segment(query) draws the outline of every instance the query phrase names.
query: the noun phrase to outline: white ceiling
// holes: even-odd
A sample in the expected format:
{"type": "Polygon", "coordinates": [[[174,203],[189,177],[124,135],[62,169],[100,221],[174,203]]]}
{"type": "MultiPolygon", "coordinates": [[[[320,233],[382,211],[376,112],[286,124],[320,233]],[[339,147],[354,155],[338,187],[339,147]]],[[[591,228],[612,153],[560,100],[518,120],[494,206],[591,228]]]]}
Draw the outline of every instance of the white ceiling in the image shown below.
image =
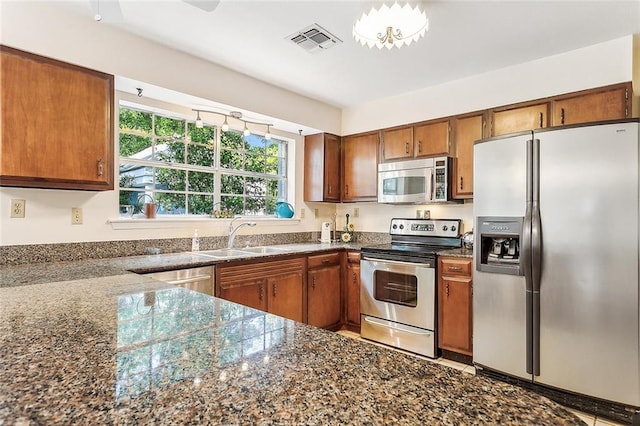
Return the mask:
{"type": "MultiPolygon", "coordinates": [[[[103,25],[110,25],[200,57],[253,77],[338,107],[348,107],[548,56],[640,32],[640,1],[432,1],[424,2],[429,20],[429,32],[417,43],[401,49],[369,49],[356,43],[351,34],[352,24],[371,2],[311,0],[279,1],[220,0],[216,9],[209,13],[180,0],[119,0],[100,0],[103,25]],[[288,40],[287,36],[316,22],[341,40],[342,44],[316,54],[309,53],[288,40]],[[121,17],[113,13],[113,5],[120,7],[121,17]]],[[[97,0],[77,0],[58,3],[63,7],[93,19],[97,0]]]]}

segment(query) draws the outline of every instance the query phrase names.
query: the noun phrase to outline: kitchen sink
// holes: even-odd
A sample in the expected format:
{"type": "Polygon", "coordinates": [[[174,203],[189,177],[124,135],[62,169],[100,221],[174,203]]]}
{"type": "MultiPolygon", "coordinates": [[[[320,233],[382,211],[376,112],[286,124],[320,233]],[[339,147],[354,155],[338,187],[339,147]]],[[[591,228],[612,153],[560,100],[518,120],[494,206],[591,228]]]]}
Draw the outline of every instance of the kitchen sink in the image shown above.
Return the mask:
{"type": "Polygon", "coordinates": [[[250,247],[242,248],[241,251],[256,254],[275,254],[284,253],[290,250],[286,249],[266,246],[259,246],[257,247],[250,247]]]}
{"type": "Polygon", "coordinates": [[[206,256],[219,258],[236,257],[241,257],[256,254],[241,250],[223,248],[221,249],[209,250],[205,251],[195,252],[193,253],[196,254],[206,256]]]}

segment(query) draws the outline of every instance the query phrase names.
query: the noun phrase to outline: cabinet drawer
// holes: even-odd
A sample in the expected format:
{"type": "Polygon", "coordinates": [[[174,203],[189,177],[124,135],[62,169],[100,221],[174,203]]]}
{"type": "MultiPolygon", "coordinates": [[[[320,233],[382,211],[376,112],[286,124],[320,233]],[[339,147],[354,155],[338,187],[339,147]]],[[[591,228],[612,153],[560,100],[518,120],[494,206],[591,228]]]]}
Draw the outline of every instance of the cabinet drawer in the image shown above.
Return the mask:
{"type": "Polygon", "coordinates": [[[471,277],[472,273],[472,260],[468,258],[440,258],[440,271],[441,275],[454,275],[471,277]]]}
{"type": "Polygon", "coordinates": [[[318,255],[308,256],[308,269],[312,269],[315,268],[328,266],[333,265],[340,265],[340,252],[334,252],[332,253],[318,255]]]}

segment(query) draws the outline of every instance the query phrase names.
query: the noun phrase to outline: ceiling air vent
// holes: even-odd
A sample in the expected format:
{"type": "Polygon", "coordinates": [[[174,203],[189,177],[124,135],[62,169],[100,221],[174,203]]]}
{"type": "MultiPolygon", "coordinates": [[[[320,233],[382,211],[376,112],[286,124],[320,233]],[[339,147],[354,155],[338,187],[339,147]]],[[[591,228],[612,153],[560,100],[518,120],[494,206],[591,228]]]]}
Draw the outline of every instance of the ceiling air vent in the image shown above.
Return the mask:
{"type": "Polygon", "coordinates": [[[287,38],[307,51],[311,53],[316,53],[330,48],[343,41],[330,33],[319,25],[315,23],[312,25],[296,32],[287,37],[287,38]]]}

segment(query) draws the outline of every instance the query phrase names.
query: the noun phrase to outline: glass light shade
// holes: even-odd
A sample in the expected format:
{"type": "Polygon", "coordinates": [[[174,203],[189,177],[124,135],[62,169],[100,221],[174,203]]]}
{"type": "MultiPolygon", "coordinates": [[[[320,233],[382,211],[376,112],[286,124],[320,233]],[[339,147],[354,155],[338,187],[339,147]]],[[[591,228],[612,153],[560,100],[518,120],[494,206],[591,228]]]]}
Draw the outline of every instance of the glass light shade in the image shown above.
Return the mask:
{"type": "Polygon", "coordinates": [[[247,127],[246,122],[245,124],[243,134],[245,136],[249,136],[250,134],[250,132],[248,128],[247,127]]]}
{"type": "Polygon", "coordinates": [[[221,130],[226,132],[227,131],[229,130],[229,126],[227,121],[227,117],[225,115],[225,119],[224,122],[221,127],[221,130]]]}
{"type": "Polygon", "coordinates": [[[267,131],[264,137],[266,140],[270,140],[272,136],[269,129],[269,126],[267,126],[267,131]]]}
{"type": "Polygon", "coordinates": [[[197,111],[197,117],[195,121],[195,124],[196,128],[203,128],[203,121],[200,116],[199,113],[199,111],[197,111]]]}
{"type": "Polygon", "coordinates": [[[428,31],[428,20],[425,11],[421,10],[419,5],[412,7],[408,2],[401,6],[397,1],[390,7],[383,3],[377,10],[374,6],[368,13],[363,13],[353,26],[353,35],[356,41],[371,48],[375,46],[381,49],[385,46],[388,50],[395,46],[399,48],[405,45],[409,45],[414,41],[418,41],[428,31]]]}

